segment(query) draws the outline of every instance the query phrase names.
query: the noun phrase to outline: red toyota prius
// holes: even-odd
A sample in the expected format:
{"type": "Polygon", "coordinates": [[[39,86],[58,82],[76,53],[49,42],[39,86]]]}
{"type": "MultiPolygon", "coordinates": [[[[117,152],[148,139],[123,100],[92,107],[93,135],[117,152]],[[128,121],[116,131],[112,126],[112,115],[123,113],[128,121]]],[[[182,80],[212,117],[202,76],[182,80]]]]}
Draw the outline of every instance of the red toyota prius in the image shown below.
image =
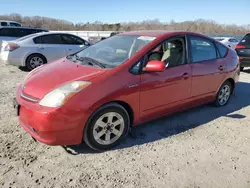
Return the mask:
{"type": "Polygon", "coordinates": [[[92,148],[98,150],[108,149],[120,143],[126,136],[130,127],[134,126],[153,119],[206,103],[212,102],[219,107],[227,104],[239,78],[240,70],[238,57],[235,51],[212,39],[201,34],[188,32],[146,31],[122,33],[111,37],[84,49],[79,52],[37,68],[27,75],[23,84],[18,87],[15,102],[20,124],[31,136],[40,142],[50,145],[72,145],[79,144],[84,141],[92,148]]]}

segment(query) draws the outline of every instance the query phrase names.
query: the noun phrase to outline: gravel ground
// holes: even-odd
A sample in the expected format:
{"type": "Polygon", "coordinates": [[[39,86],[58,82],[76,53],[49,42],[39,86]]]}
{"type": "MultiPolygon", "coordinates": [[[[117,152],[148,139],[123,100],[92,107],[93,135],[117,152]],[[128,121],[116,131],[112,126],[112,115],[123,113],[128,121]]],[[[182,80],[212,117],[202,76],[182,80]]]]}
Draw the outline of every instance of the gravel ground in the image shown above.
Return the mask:
{"type": "Polygon", "coordinates": [[[98,153],[91,150],[84,145],[67,148],[47,146],[43,144],[34,142],[28,134],[20,127],[12,105],[12,99],[15,94],[15,88],[23,79],[27,72],[20,70],[16,67],[0,65],[0,173],[0,187],[97,187],[103,188],[116,187],[151,187],[185,187],[190,188],[196,187],[245,188],[250,187],[250,115],[250,71],[242,72],[236,91],[227,107],[215,108],[208,105],[200,107],[168,117],[163,118],[146,124],[133,129],[130,135],[123,144],[110,151],[98,153]]]}

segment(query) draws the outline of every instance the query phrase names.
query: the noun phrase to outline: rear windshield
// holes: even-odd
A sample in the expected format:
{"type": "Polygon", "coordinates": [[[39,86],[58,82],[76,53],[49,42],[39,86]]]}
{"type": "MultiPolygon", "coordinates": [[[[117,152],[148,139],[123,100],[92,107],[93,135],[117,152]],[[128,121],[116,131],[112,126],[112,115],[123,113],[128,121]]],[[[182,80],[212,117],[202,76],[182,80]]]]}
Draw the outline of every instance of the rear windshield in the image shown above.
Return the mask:
{"type": "Polygon", "coordinates": [[[248,34],[241,40],[240,44],[241,42],[241,44],[250,45],[250,34],[248,34]]]}

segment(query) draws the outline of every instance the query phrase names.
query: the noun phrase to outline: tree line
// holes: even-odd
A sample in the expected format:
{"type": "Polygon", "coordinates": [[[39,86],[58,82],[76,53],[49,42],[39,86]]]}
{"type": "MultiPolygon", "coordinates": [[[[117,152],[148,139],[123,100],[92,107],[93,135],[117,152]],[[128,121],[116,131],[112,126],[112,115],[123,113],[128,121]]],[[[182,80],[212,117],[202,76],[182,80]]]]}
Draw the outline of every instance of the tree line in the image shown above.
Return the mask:
{"type": "Polygon", "coordinates": [[[137,22],[111,23],[113,24],[103,23],[98,21],[91,23],[90,22],[84,23],[77,23],[75,24],[71,22],[64,20],[56,19],[47,17],[35,16],[23,16],[19,14],[14,13],[7,15],[0,15],[0,20],[9,20],[16,21],[21,23],[25,26],[29,26],[40,27],[51,30],[75,30],[98,31],[121,31],[144,30],[179,30],[197,32],[209,34],[223,34],[244,35],[250,31],[250,24],[245,26],[239,26],[234,24],[230,25],[223,24],[219,24],[214,21],[201,19],[193,21],[176,22],[173,20],[167,23],[160,22],[158,19],[148,20],[137,22]]]}

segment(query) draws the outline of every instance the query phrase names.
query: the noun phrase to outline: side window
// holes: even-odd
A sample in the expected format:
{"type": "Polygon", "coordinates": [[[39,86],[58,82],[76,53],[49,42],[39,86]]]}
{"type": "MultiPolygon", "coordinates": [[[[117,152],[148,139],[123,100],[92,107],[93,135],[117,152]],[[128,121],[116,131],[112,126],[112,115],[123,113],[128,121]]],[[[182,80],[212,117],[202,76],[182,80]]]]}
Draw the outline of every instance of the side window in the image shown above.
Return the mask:
{"type": "Polygon", "coordinates": [[[186,58],[185,41],[185,37],[176,37],[169,39],[162,43],[156,47],[149,53],[148,57],[148,61],[153,60],[157,60],[165,62],[166,68],[171,67],[173,67],[185,64],[186,62],[186,58]]]}
{"type": "Polygon", "coordinates": [[[14,26],[21,27],[21,25],[17,23],[12,22],[8,23],[11,25],[9,26],[14,26]]]}
{"type": "Polygon", "coordinates": [[[26,36],[34,33],[32,31],[31,29],[17,29],[18,36],[21,37],[26,36]]]}
{"type": "Polygon", "coordinates": [[[212,41],[209,40],[202,37],[190,36],[191,52],[192,61],[193,63],[203,61],[216,59],[217,58],[217,54],[216,49],[212,41]]]}
{"type": "Polygon", "coordinates": [[[43,44],[62,44],[61,38],[60,35],[56,34],[52,34],[54,35],[48,35],[42,36],[42,40],[43,44]]]}
{"type": "Polygon", "coordinates": [[[228,49],[223,45],[217,42],[215,43],[218,50],[221,58],[224,58],[226,55],[228,49]]]}
{"type": "Polygon", "coordinates": [[[7,22],[1,22],[1,26],[8,26],[7,22]]]}
{"type": "Polygon", "coordinates": [[[34,43],[37,44],[42,44],[43,42],[42,41],[42,37],[37,37],[33,39],[34,43]]]}
{"type": "Polygon", "coordinates": [[[130,71],[132,74],[138,74],[140,67],[141,62],[139,62],[133,66],[130,71]]]}
{"type": "Polygon", "coordinates": [[[12,37],[18,37],[16,31],[15,33],[15,29],[9,28],[2,28],[1,32],[1,36],[12,37]]]}
{"type": "Polygon", "coordinates": [[[61,35],[63,43],[63,44],[76,45],[83,45],[81,44],[85,45],[85,41],[79,38],[72,35],[61,35]]]}

